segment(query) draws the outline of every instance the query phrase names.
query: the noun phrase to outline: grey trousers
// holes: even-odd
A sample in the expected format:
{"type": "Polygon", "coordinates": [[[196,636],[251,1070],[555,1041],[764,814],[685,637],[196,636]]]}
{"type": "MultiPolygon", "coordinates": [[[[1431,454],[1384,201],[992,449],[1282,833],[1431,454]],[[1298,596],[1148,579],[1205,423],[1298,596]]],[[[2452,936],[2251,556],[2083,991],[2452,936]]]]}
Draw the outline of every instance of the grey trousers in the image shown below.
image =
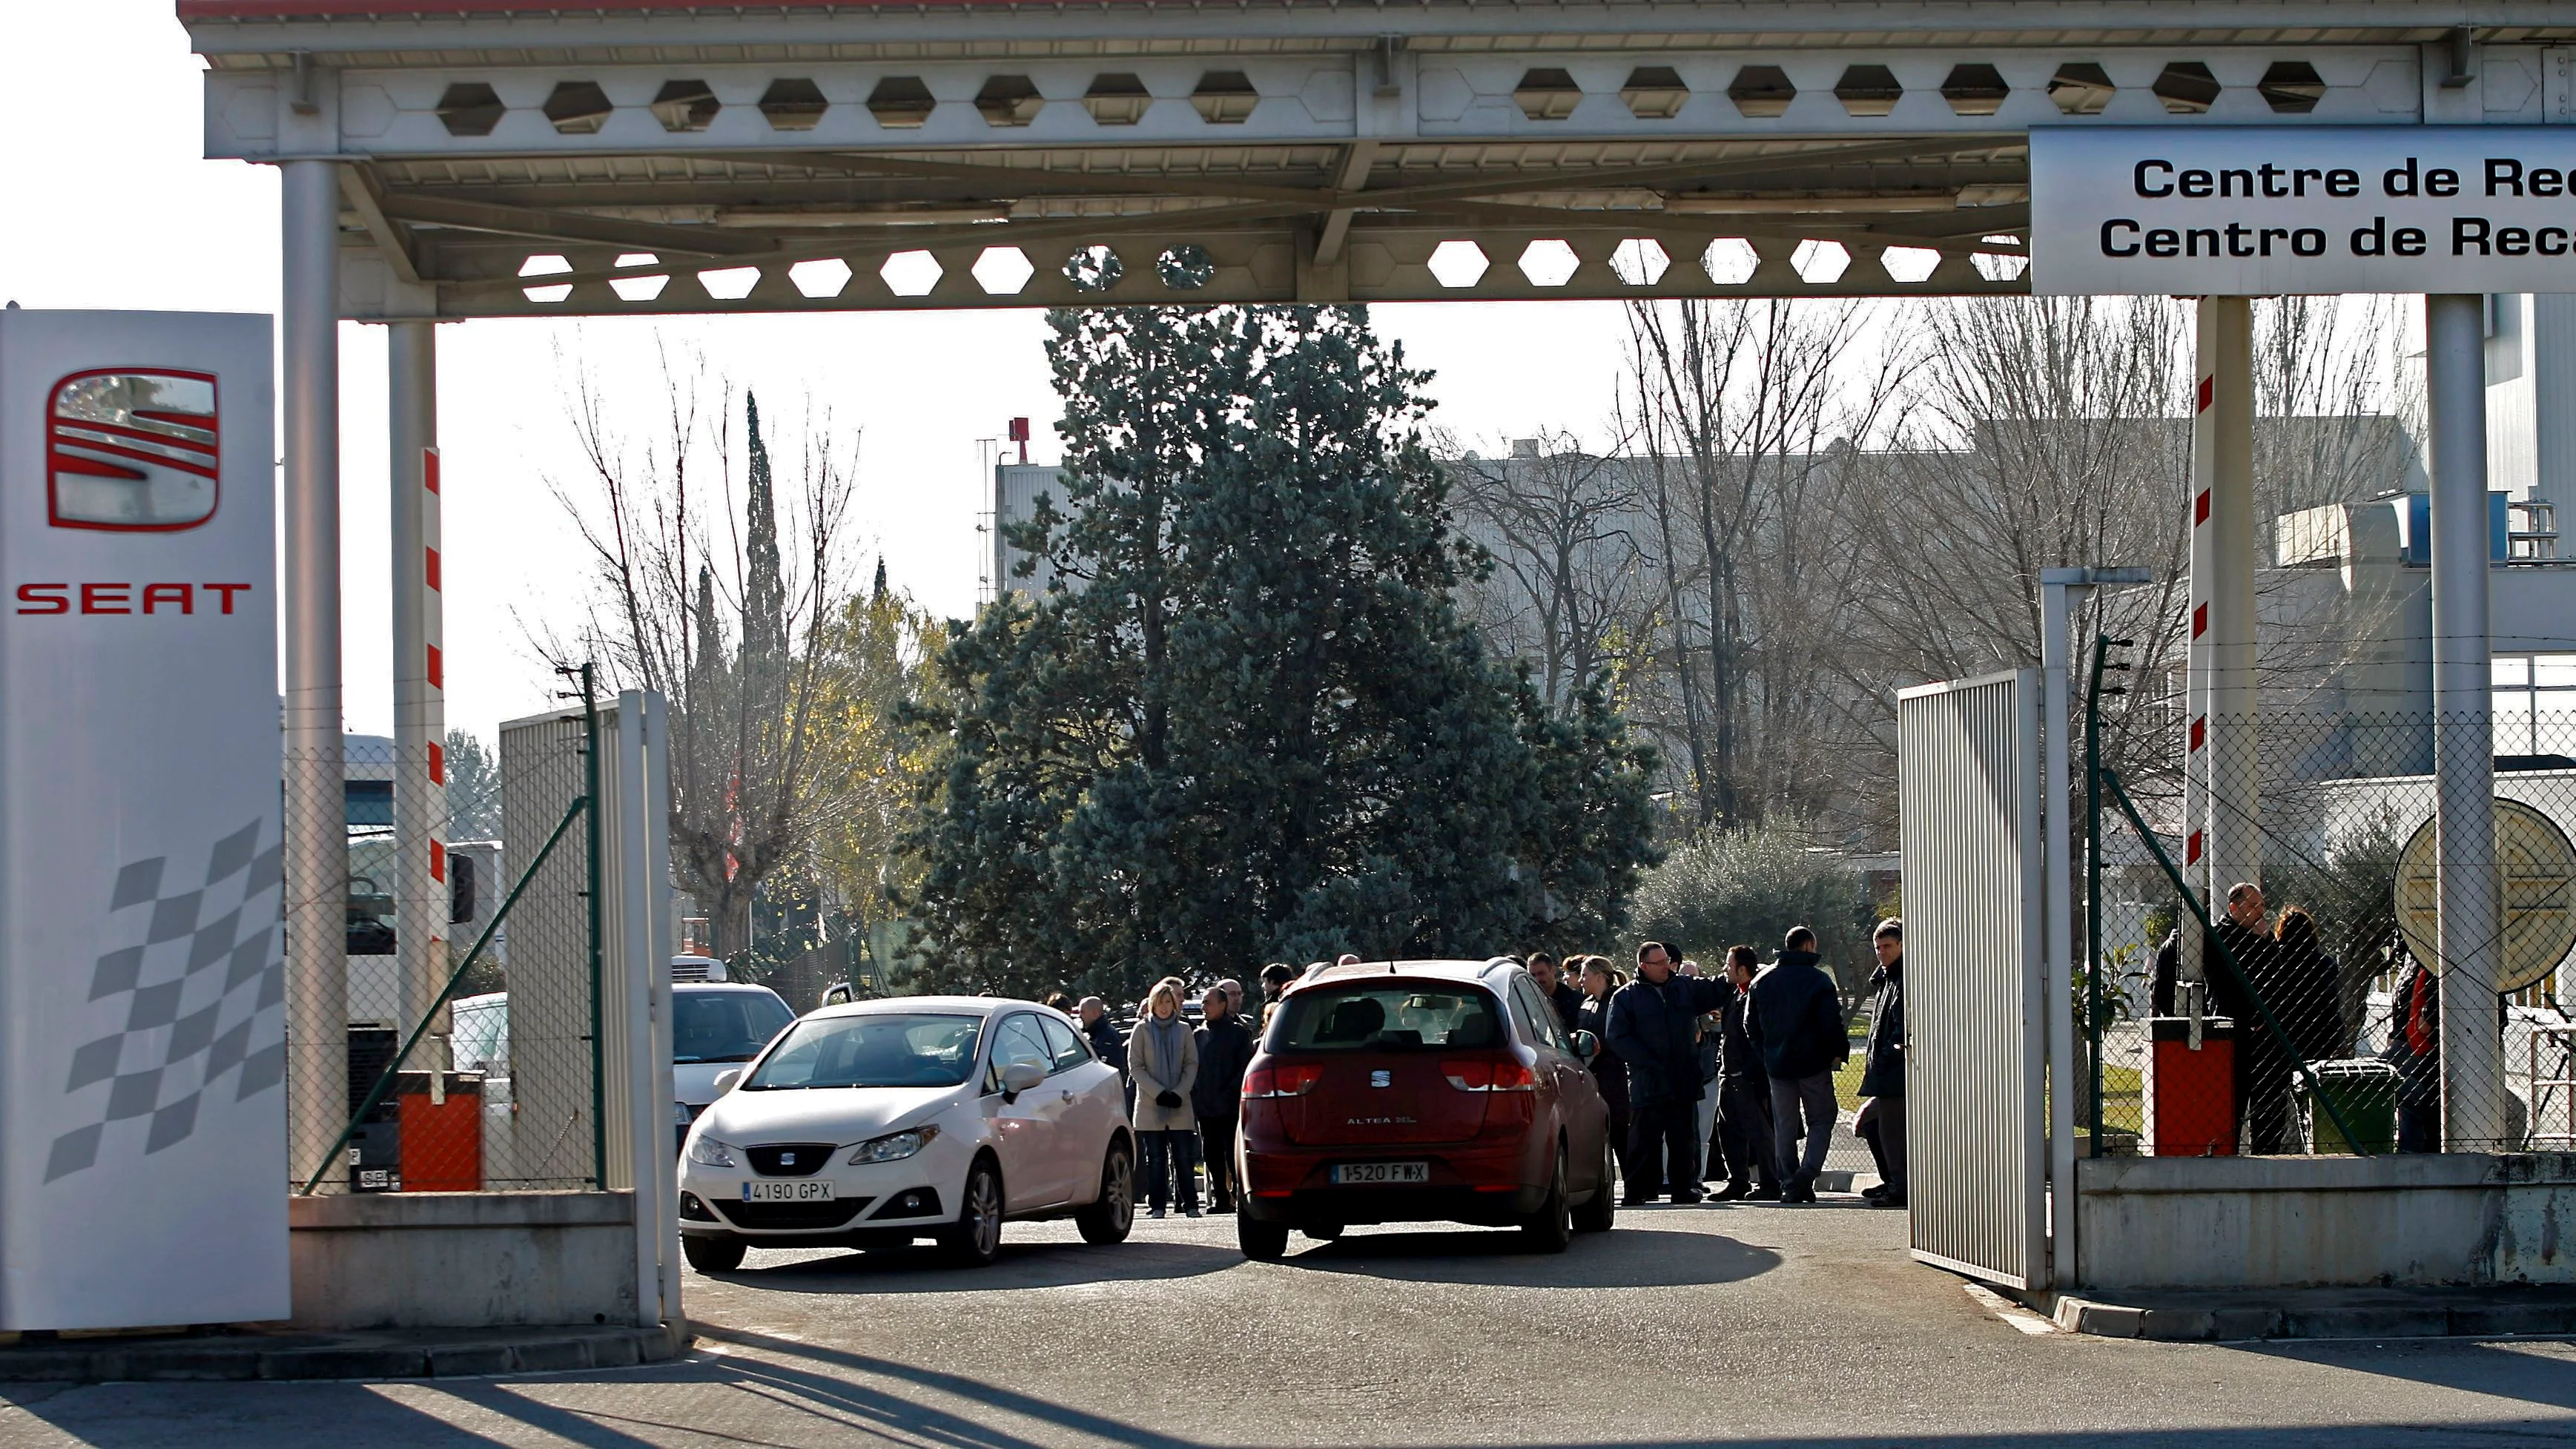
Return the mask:
{"type": "Polygon", "coordinates": [[[1832,1070],[1797,1079],[1772,1078],[1771,1090],[1778,1161],[1785,1170],[1796,1164],[1791,1174],[1802,1184],[1812,1183],[1824,1167],[1838,1110],[1832,1070]],[[1804,1116],[1805,1147],[1800,1154],[1801,1112],[1804,1116]]]}

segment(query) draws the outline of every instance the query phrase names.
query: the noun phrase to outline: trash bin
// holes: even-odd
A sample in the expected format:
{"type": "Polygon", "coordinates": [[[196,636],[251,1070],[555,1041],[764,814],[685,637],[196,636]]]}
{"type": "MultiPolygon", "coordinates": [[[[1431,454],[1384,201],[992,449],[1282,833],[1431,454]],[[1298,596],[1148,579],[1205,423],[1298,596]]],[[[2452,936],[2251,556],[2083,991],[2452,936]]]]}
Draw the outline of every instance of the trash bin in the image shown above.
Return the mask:
{"type": "Polygon", "coordinates": [[[2393,1065],[2375,1058],[2313,1061],[2307,1064],[2316,1079],[2313,1093],[2308,1078],[2294,1075],[2293,1092],[2300,1114],[2303,1149],[2310,1154],[2385,1154],[2394,1151],[2396,1136],[2395,1108],[2400,1075],[2393,1065]],[[2331,1115],[2316,1098],[2317,1093],[2332,1099],[2331,1115]],[[2353,1136],[2350,1141],[2337,1126],[2337,1116],[2353,1136]]]}

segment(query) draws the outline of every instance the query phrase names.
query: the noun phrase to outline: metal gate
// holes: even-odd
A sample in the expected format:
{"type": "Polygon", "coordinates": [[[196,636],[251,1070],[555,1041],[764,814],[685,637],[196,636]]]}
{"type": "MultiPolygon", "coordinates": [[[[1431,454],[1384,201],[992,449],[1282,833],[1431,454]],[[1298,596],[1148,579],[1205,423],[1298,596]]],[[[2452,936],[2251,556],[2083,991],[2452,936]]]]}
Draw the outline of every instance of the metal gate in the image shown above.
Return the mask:
{"type": "Polygon", "coordinates": [[[1899,699],[1900,824],[1906,933],[1908,1179],[1912,1252],[1922,1261],[2017,1288],[2046,1287],[2043,1083],[2040,672],[2022,670],[1908,689],[1899,699]]]}

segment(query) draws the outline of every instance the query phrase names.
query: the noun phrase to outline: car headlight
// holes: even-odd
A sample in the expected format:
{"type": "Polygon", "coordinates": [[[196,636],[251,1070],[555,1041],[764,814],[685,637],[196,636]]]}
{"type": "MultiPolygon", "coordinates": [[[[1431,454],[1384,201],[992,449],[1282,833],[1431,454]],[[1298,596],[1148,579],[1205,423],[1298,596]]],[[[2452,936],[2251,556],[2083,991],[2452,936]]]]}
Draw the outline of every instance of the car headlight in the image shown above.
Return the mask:
{"type": "Polygon", "coordinates": [[[688,1155],[691,1161],[697,1164],[717,1168],[734,1168],[738,1166],[734,1148],[702,1133],[689,1144],[688,1155]]]}
{"type": "Polygon", "coordinates": [[[937,1136],[939,1129],[934,1125],[926,1125],[874,1139],[859,1145],[848,1160],[851,1165],[863,1165],[901,1160],[916,1154],[937,1136]]]}
{"type": "Polygon", "coordinates": [[[673,1121],[674,1125],[686,1127],[693,1120],[688,1105],[684,1102],[674,1100],[673,1105],[673,1121]]]}

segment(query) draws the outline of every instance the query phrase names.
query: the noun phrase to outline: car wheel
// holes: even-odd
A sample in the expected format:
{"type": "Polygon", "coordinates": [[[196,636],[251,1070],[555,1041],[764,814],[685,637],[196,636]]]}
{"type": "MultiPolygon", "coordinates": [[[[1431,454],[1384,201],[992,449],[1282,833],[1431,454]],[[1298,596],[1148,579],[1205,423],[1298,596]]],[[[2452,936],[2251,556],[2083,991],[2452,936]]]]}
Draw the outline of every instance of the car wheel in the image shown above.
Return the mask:
{"type": "Polygon", "coordinates": [[[1609,1232],[1614,1226],[1617,1203],[1614,1157],[1605,1135],[1597,1190],[1591,1199],[1572,1211],[1572,1229],[1579,1233],[1609,1232]]]}
{"type": "Polygon", "coordinates": [[[1542,1253],[1562,1253],[1569,1246],[1573,1230],[1568,1199],[1566,1154],[1561,1144],[1548,1190],[1538,1210],[1521,1223],[1524,1244],[1529,1250],[1542,1253]]]}
{"type": "Polygon", "coordinates": [[[1285,1255],[1290,1229],[1284,1224],[1261,1221],[1247,1216],[1239,1216],[1237,1220],[1239,1245],[1246,1258],[1256,1261],[1276,1261],[1285,1255]]]}
{"type": "Polygon", "coordinates": [[[705,1237],[683,1237],[682,1244],[684,1258],[692,1268],[702,1273],[718,1273],[734,1271],[742,1264],[746,1253],[746,1245],[739,1240],[705,1237]]]}
{"type": "Polygon", "coordinates": [[[958,1267],[987,1267],[998,1258],[1003,1214],[1003,1198],[998,1174],[990,1160],[979,1159],[971,1167],[962,1191],[958,1222],[936,1235],[941,1249],[958,1267]]]}
{"type": "Polygon", "coordinates": [[[1113,1142],[1104,1160],[1098,1198],[1075,1212],[1076,1225],[1085,1241],[1095,1244],[1112,1244],[1124,1241],[1129,1236],[1134,1220],[1133,1182],[1135,1175],[1131,1153],[1123,1143],[1113,1142]]]}

